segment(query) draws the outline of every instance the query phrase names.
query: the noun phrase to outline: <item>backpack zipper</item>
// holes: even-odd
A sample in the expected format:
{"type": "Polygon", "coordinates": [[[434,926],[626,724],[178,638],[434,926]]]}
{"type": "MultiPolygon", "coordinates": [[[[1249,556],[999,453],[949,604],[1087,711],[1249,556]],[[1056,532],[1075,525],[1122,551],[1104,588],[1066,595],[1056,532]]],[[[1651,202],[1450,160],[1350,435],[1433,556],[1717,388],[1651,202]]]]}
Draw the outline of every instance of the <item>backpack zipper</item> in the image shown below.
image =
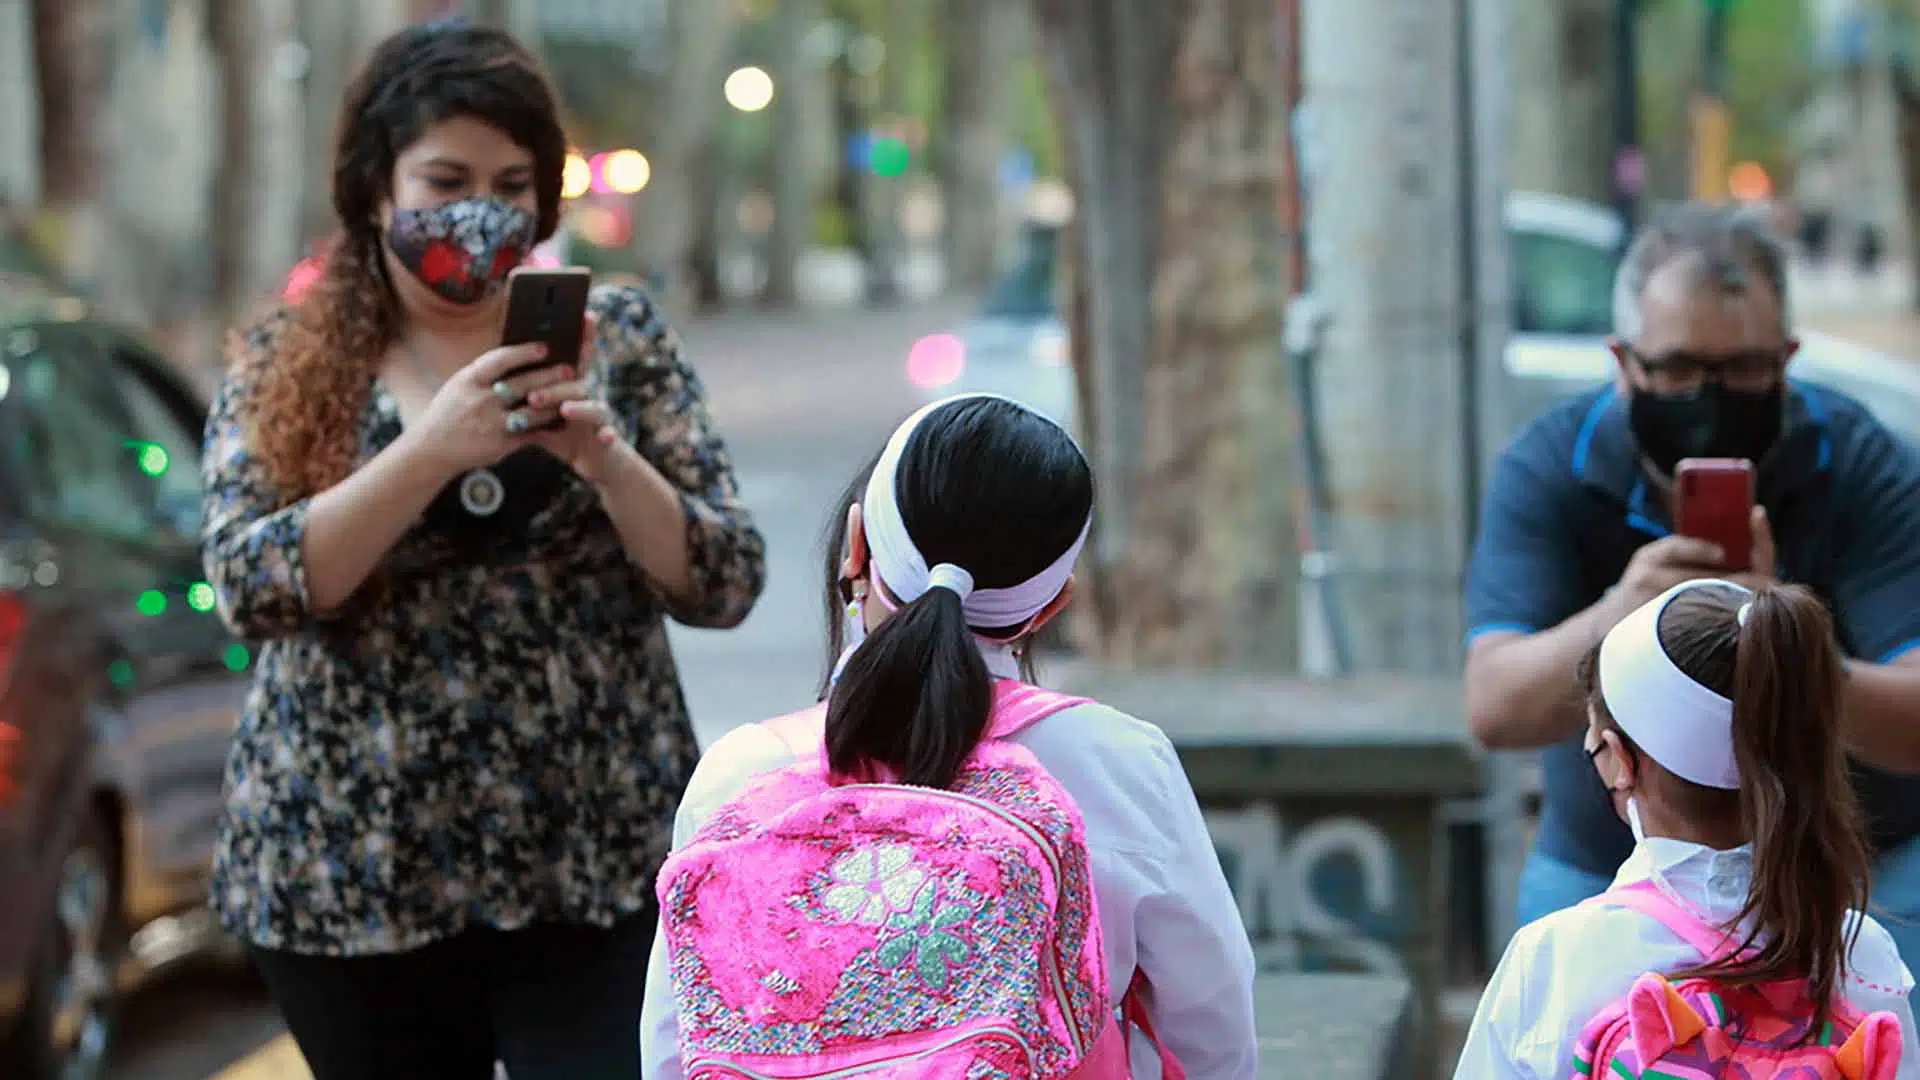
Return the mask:
{"type": "MultiPolygon", "coordinates": [[[[957,792],[909,785],[877,783],[855,783],[841,786],[840,790],[857,789],[872,789],[902,791],[917,796],[929,796],[952,799],[974,806],[1006,821],[1029,838],[1046,858],[1053,873],[1058,897],[1064,895],[1061,860],[1049,839],[1037,828],[999,805],[987,800],[957,792]]],[[[1049,978],[1072,1044],[1078,1056],[1084,1058],[1089,1049],[1067,996],[1064,976],[1059,967],[1056,950],[1043,947],[1043,965],[1049,978]]]]}
{"type": "MultiPolygon", "coordinates": [[[[977,1029],[933,1046],[907,1054],[890,1057],[825,1073],[810,1074],[804,1080],[830,1080],[858,1075],[907,1062],[923,1059],[983,1036],[1000,1036],[1014,1043],[1026,1056],[1031,1066],[1033,1058],[1032,1047],[1019,1033],[1011,1029],[997,1026],[977,1029]]],[[[702,1068],[718,1068],[752,1080],[800,1080],[800,1078],[780,1077],[761,1073],[711,1057],[695,1058],[688,1066],[689,1080],[697,1080],[702,1068]]]]}

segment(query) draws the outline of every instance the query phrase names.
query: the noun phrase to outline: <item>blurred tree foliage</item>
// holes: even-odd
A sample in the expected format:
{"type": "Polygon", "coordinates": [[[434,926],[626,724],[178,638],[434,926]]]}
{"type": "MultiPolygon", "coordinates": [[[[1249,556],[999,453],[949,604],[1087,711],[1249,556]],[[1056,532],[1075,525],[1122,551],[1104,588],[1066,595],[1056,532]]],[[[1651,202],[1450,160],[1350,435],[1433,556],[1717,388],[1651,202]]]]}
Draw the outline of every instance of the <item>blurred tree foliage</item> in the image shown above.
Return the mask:
{"type": "MultiPolygon", "coordinates": [[[[1729,13],[1727,45],[1728,97],[1734,120],[1731,159],[1758,161],[1778,180],[1790,176],[1793,164],[1793,136],[1797,119],[1810,97],[1815,78],[1812,26],[1805,0],[1736,0],[1729,13]]],[[[1689,193],[1690,102],[1702,81],[1706,10],[1701,0],[1652,0],[1643,4],[1639,30],[1641,114],[1649,167],[1649,193],[1658,198],[1683,198],[1689,193]]]]}

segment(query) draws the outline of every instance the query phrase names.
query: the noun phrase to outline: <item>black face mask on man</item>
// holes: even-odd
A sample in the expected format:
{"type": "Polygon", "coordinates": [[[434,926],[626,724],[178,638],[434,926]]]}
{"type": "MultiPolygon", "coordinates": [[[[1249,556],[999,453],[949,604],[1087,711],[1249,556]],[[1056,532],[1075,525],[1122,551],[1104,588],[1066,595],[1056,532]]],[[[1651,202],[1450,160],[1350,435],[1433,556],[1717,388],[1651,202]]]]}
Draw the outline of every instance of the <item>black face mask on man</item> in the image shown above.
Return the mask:
{"type": "Polygon", "coordinates": [[[1630,397],[1630,426],[1642,454],[1663,473],[1672,475],[1680,461],[1689,458],[1733,458],[1761,462],[1776,443],[1784,426],[1785,390],[1782,384],[1765,391],[1733,391],[1720,382],[1711,382],[1692,392],[1666,395],[1636,389],[1630,397]]]}

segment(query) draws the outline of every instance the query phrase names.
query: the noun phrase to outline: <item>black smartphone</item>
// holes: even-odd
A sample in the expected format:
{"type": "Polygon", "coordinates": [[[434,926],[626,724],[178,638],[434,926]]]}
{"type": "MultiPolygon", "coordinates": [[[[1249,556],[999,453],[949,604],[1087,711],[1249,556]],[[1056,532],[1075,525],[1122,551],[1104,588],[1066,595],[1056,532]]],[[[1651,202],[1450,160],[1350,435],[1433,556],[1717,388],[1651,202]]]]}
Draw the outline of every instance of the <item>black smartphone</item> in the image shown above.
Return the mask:
{"type": "Polygon", "coordinates": [[[510,272],[508,306],[500,344],[509,345],[542,342],[548,345],[548,356],[541,362],[514,370],[514,375],[557,364],[579,364],[592,271],[581,267],[552,269],[520,267],[510,272]]]}

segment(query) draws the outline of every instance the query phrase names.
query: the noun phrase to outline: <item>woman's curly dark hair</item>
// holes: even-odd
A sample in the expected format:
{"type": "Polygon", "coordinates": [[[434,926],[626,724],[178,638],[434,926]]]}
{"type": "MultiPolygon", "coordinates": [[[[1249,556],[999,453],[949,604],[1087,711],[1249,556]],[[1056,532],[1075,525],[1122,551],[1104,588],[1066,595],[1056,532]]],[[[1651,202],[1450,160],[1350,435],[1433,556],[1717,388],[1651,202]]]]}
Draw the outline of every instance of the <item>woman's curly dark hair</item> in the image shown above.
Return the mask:
{"type": "MultiPolygon", "coordinates": [[[[247,405],[251,445],[288,502],[320,492],[343,480],[353,469],[358,448],[357,429],[376,367],[402,329],[398,301],[384,271],[379,203],[390,193],[397,156],[433,125],[456,116],[471,116],[499,129],[533,154],[539,240],[548,239],[558,226],[567,142],[552,86],[537,59],[507,33],[458,20],[447,20],[404,29],[383,42],[348,88],[339,119],[331,195],[341,230],[329,243],[322,275],[295,303],[255,373],[247,405]]],[[[235,341],[228,349],[237,363],[247,354],[235,341]]]]}

